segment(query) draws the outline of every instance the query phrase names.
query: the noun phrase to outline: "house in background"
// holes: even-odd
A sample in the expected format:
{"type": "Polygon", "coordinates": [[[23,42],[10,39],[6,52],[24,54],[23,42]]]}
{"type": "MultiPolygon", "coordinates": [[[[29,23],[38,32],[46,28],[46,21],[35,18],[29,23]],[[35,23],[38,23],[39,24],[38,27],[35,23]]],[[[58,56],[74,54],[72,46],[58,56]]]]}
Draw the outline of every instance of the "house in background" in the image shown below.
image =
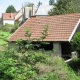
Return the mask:
{"type": "Polygon", "coordinates": [[[78,14],[69,14],[65,15],[51,16],[46,16],[32,17],[27,20],[23,25],[16,30],[8,40],[9,41],[9,45],[15,46],[17,44],[15,44],[18,39],[26,40],[27,38],[25,36],[26,28],[30,28],[31,32],[32,33],[31,38],[39,38],[43,35],[41,33],[46,25],[50,25],[49,26],[48,34],[49,34],[44,41],[46,41],[50,43],[51,44],[47,46],[46,44],[45,48],[48,49],[52,50],[53,49],[57,51],[55,53],[61,56],[62,55],[70,54],[71,53],[71,49],[70,42],[73,38],[74,34],[79,31],[80,31],[80,13],[78,14]]]}
{"type": "Polygon", "coordinates": [[[52,5],[40,5],[36,12],[35,16],[48,16],[48,12],[55,7],[52,5]]]}
{"type": "Polygon", "coordinates": [[[19,20],[23,22],[22,24],[29,18],[33,16],[48,16],[48,12],[55,6],[51,5],[40,5],[38,9],[36,8],[34,4],[32,4],[32,7],[25,7],[21,9],[15,17],[15,20],[21,19],[19,20]],[[20,17],[20,18],[19,19],[19,17],[20,17]]]}
{"type": "Polygon", "coordinates": [[[19,21],[23,23],[29,18],[32,16],[34,16],[36,11],[36,6],[35,8],[34,4],[32,4],[32,7],[24,7],[17,13],[15,17],[15,21],[19,21]]]}
{"type": "Polygon", "coordinates": [[[49,5],[40,5],[38,9],[36,8],[34,4],[32,4],[32,7],[26,7],[20,8],[22,9],[15,13],[2,13],[2,17],[1,21],[4,26],[6,23],[10,24],[14,24],[16,22],[20,25],[22,25],[26,20],[32,16],[48,16],[48,11],[50,11],[50,9],[51,9],[55,6],[49,5]]]}
{"type": "Polygon", "coordinates": [[[15,20],[14,18],[16,14],[17,13],[2,13],[2,17],[1,21],[2,25],[5,25],[6,23],[9,24],[14,24],[15,20]]]}
{"type": "Polygon", "coordinates": [[[14,16],[15,21],[20,22],[22,21],[22,15],[23,15],[20,9],[15,16],[15,18],[14,16]]]}
{"type": "Polygon", "coordinates": [[[21,21],[22,23],[22,25],[25,21],[26,20],[32,16],[34,16],[34,15],[36,11],[36,9],[34,5],[31,6],[33,7],[25,7],[18,11],[19,12],[13,13],[2,13],[2,20],[1,21],[4,26],[6,23],[10,24],[14,24],[16,22],[20,23],[21,21]]]}

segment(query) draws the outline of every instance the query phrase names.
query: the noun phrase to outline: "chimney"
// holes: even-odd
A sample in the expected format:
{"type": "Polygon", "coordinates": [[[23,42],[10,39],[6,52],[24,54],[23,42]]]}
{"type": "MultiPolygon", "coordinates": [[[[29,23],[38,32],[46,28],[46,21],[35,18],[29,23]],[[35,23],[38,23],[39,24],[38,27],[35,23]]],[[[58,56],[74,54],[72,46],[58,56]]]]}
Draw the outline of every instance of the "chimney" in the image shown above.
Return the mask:
{"type": "Polygon", "coordinates": [[[10,18],[12,19],[12,11],[10,14],[10,18]]]}
{"type": "Polygon", "coordinates": [[[25,21],[24,14],[24,8],[22,3],[22,21],[24,22],[25,21]]]}
{"type": "Polygon", "coordinates": [[[34,4],[32,4],[32,17],[34,14],[34,4]]]}
{"type": "Polygon", "coordinates": [[[26,19],[25,14],[26,16],[26,11],[24,6],[24,12],[23,17],[24,15],[24,21],[26,19]]]}

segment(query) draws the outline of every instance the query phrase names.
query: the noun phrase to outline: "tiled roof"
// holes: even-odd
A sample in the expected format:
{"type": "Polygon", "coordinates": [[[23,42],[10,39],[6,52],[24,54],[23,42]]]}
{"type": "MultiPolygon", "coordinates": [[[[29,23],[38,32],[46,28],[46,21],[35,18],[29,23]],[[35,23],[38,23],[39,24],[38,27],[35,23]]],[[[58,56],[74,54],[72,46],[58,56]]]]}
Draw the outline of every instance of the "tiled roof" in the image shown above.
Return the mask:
{"type": "Polygon", "coordinates": [[[77,22],[78,22],[80,18],[80,14],[66,14],[68,15],[63,15],[53,16],[49,16],[37,17],[33,17],[29,19],[18,29],[17,29],[9,39],[9,41],[17,41],[17,39],[20,39],[18,38],[25,40],[26,40],[26,37],[24,36],[25,34],[26,28],[30,28],[31,30],[32,35],[31,38],[39,38],[43,35],[41,33],[46,25],[49,25],[49,29],[48,34],[49,34],[45,40],[46,41],[69,41],[69,39],[74,29],[77,24],[77,22]]]}
{"type": "Polygon", "coordinates": [[[2,13],[2,16],[4,20],[14,20],[14,18],[17,13],[2,13]]]}

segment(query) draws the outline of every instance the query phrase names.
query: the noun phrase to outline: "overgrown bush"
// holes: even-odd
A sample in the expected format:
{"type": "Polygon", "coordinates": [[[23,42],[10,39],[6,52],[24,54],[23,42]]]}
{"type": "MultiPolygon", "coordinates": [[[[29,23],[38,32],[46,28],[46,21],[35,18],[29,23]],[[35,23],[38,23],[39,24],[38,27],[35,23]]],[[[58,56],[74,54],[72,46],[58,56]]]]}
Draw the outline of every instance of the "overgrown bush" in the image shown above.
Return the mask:
{"type": "Polygon", "coordinates": [[[6,23],[5,25],[1,25],[0,28],[0,30],[12,33],[19,27],[17,23],[13,24],[15,25],[9,24],[6,23]]]}
{"type": "Polygon", "coordinates": [[[5,48],[8,44],[8,41],[7,40],[11,35],[11,33],[2,31],[0,31],[0,51],[2,46],[3,47],[4,46],[5,48]]]}
{"type": "Polygon", "coordinates": [[[47,54],[45,53],[47,52],[35,51],[27,51],[24,53],[18,53],[16,50],[10,49],[6,50],[1,52],[0,50],[0,80],[80,80],[80,78],[77,76],[76,75],[72,70],[73,69],[69,68],[67,64],[59,57],[54,56],[47,54]]]}
{"type": "Polygon", "coordinates": [[[72,68],[77,74],[79,70],[80,73],[80,59],[74,59],[68,63],[71,68],[72,68]]]}

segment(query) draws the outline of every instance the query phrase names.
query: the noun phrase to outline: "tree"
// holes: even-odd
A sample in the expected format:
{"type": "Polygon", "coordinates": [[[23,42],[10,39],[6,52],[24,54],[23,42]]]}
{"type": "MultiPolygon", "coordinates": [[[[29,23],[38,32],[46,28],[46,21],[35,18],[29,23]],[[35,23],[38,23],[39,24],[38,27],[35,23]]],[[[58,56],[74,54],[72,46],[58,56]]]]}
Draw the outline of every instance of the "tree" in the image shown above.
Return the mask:
{"type": "Polygon", "coordinates": [[[77,32],[74,36],[74,37],[71,43],[72,47],[73,50],[78,52],[80,56],[80,32],[77,32]]]}
{"type": "Polygon", "coordinates": [[[19,47],[19,50],[26,49],[24,50],[29,49],[35,49],[35,47],[38,48],[43,44],[45,45],[50,43],[46,42],[43,42],[44,38],[45,40],[48,35],[48,31],[49,27],[47,24],[44,28],[45,29],[41,32],[42,34],[43,35],[39,38],[31,38],[32,34],[29,27],[28,29],[27,27],[26,32],[24,36],[26,37],[26,41],[22,40],[23,39],[19,39],[18,38],[17,43],[19,47]],[[33,43],[34,41],[38,42],[34,44],[33,43]],[[25,43],[25,44],[24,45],[24,43],[25,43]],[[39,43],[41,44],[38,44],[39,43]]]}
{"type": "Polygon", "coordinates": [[[56,4],[55,3],[55,8],[54,8],[49,11],[49,15],[55,15],[66,14],[75,13],[79,13],[80,11],[80,0],[58,0],[56,4]]]}
{"type": "Polygon", "coordinates": [[[26,5],[24,6],[31,7],[32,7],[32,4],[34,3],[28,2],[24,4],[26,5]]]}
{"type": "Polygon", "coordinates": [[[15,13],[16,11],[16,10],[13,5],[9,5],[6,10],[6,13],[12,13],[10,12],[15,13]]]}
{"type": "Polygon", "coordinates": [[[54,4],[54,0],[50,0],[49,3],[49,5],[53,5],[54,4]]]}
{"type": "Polygon", "coordinates": [[[38,8],[41,4],[42,6],[42,2],[39,1],[37,6],[38,8]]]}

